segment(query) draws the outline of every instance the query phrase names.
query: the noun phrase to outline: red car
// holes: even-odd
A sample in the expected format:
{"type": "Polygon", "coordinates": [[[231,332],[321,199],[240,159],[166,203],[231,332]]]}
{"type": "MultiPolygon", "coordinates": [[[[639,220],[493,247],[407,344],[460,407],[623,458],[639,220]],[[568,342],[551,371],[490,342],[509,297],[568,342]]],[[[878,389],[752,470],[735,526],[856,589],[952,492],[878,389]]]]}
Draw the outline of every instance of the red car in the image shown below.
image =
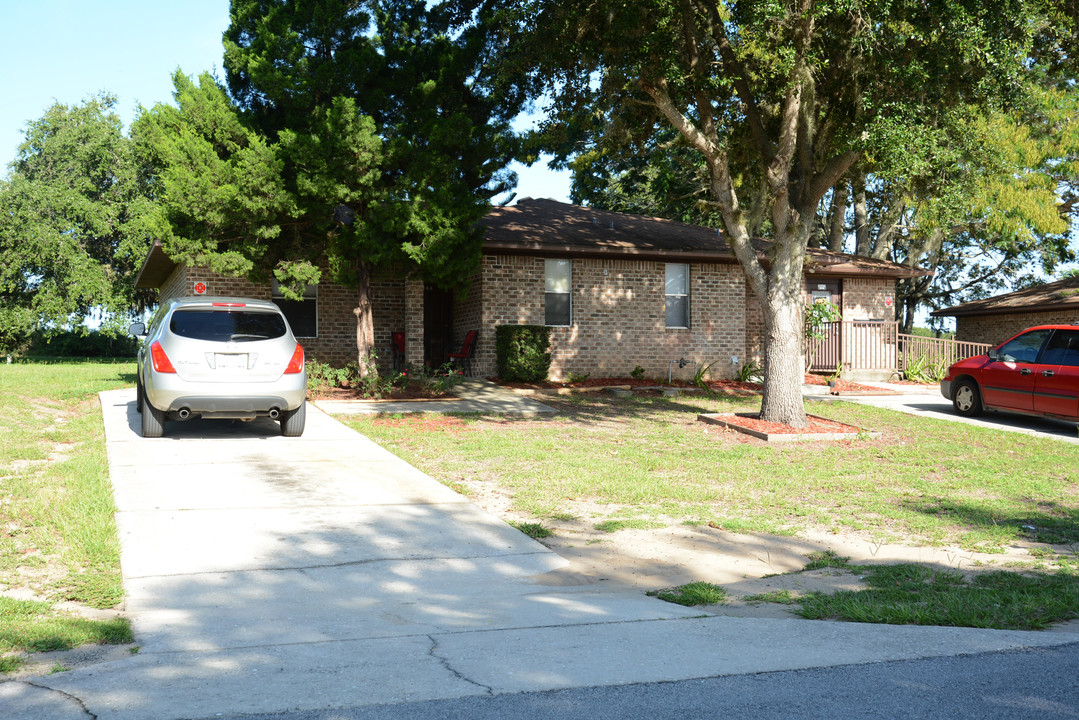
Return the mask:
{"type": "Polygon", "coordinates": [[[1030,328],[992,349],[988,353],[963,360],[952,365],[940,385],[942,395],[953,402],[956,412],[965,416],[978,416],[985,410],[997,410],[1079,421],[1079,325],[1045,325],[1030,328]]]}

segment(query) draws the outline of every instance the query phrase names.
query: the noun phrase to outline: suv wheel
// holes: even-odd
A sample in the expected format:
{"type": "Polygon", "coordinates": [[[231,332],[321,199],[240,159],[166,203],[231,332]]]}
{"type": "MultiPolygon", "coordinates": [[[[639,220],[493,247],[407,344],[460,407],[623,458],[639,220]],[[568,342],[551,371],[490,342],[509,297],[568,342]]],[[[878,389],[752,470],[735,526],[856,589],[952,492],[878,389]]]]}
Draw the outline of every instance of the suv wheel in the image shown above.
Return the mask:
{"type": "Polygon", "coordinates": [[[298,437],[302,435],[305,425],[306,401],[294,410],[282,412],[280,416],[280,423],[283,437],[298,437]]]}
{"type": "Polygon", "coordinates": [[[142,423],[142,436],[145,438],[158,438],[163,437],[166,418],[166,414],[162,411],[154,407],[144,395],[142,404],[143,410],[141,415],[142,423]]]}
{"type": "Polygon", "coordinates": [[[957,413],[963,416],[970,417],[980,416],[984,412],[979,390],[975,382],[968,379],[960,382],[957,386],[953,395],[953,405],[957,413]]]}

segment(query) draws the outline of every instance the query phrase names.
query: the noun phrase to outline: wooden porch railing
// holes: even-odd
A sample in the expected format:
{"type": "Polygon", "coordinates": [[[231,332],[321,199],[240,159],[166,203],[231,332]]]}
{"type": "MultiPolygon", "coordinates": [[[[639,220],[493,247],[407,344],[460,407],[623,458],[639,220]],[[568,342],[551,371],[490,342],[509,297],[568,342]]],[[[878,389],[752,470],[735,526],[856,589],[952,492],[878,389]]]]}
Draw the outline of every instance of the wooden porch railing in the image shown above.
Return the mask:
{"type": "Polygon", "coordinates": [[[927,363],[933,366],[943,365],[947,366],[960,360],[986,353],[993,345],[903,334],[899,334],[899,353],[897,366],[900,371],[907,371],[913,363],[927,363]]]}
{"type": "Polygon", "coordinates": [[[936,365],[943,364],[948,365],[961,359],[986,352],[991,345],[902,334],[898,332],[898,323],[893,321],[841,321],[825,324],[820,328],[825,337],[820,340],[807,339],[805,346],[806,354],[812,353],[811,372],[834,372],[840,364],[845,371],[871,370],[878,371],[906,372],[913,363],[936,365]]]}

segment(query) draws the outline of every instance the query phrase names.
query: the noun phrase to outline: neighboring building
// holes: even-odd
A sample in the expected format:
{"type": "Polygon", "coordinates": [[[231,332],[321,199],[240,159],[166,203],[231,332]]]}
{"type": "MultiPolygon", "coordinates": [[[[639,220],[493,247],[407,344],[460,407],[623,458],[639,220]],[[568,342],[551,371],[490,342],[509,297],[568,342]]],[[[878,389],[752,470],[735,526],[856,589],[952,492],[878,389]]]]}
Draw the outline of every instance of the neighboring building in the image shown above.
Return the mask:
{"type": "Polygon", "coordinates": [[[1079,276],[981,300],[974,301],[935,311],[930,314],[935,317],[956,317],[956,340],[984,343],[996,345],[1012,337],[1028,327],[1046,324],[1079,324],[1079,276]]]}
{"type": "MultiPolygon", "coordinates": [[[[651,377],[666,377],[671,361],[683,358],[705,365],[714,362],[712,377],[731,377],[745,361],[761,357],[763,324],[761,311],[730,248],[715,229],[570,205],[556,201],[524,199],[514,206],[494,208],[485,218],[486,232],[480,268],[472,278],[466,295],[456,297],[413,278],[376,278],[371,287],[377,348],[386,356],[392,330],[406,332],[407,359],[436,365],[459,346],[467,330],[480,330],[472,367],[479,376],[495,375],[494,328],[504,324],[536,324],[552,326],[552,379],[572,373],[625,377],[639,364],[651,377]]],[[[824,296],[840,306],[844,320],[894,324],[895,280],[925,274],[900,265],[811,248],[805,266],[807,303],[824,296]]],[[[311,289],[305,302],[280,302],[310,356],[333,365],[355,360],[354,291],[327,283],[311,289]]],[[[159,288],[162,298],[196,293],[200,282],[205,293],[276,299],[272,288],[173,263],[157,244],[151,251],[138,278],[136,287],[159,288]]],[[[891,359],[877,362],[885,376],[895,369],[895,348],[873,348],[871,356],[891,359]]],[[[757,242],[758,256],[767,263],[768,242],[757,242]]]]}

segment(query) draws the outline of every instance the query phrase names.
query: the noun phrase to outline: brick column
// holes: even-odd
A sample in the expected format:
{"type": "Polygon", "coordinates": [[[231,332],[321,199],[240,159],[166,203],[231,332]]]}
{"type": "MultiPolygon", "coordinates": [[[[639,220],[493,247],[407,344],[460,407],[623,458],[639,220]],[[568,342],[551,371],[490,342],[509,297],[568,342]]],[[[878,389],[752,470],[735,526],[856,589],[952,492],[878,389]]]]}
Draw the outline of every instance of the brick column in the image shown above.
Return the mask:
{"type": "Polygon", "coordinates": [[[419,366],[424,362],[424,282],[420,279],[411,277],[405,280],[405,321],[406,343],[406,357],[409,363],[419,366]]]}

